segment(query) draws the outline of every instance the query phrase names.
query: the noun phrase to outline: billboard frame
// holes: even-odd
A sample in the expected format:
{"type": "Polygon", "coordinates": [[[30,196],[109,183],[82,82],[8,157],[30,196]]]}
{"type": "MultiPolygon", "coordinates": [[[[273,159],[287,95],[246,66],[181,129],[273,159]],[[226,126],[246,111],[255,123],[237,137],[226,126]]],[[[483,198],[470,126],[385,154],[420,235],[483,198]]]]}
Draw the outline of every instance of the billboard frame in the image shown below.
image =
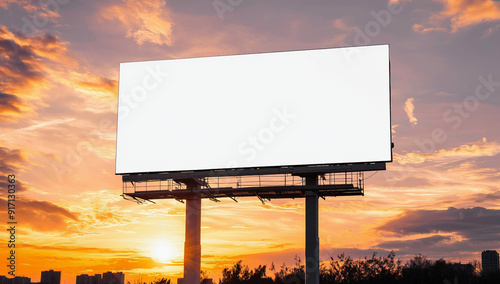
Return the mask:
{"type": "MultiPolygon", "coordinates": [[[[314,172],[312,168],[320,169],[319,173],[346,171],[366,171],[385,170],[385,163],[393,162],[393,154],[392,149],[394,145],[392,138],[392,78],[390,54],[390,44],[373,44],[369,45],[352,46],[336,47],[329,47],[291,50],[269,51],[264,52],[235,54],[201,57],[196,57],[178,58],[181,59],[190,59],[231,56],[261,54],[284,52],[305,51],[336,49],[344,49],[358,47],[383,46],[387,46],[388,56],[388,84],[389,126],[390,160],[376,161],[353,162],[329,164],[308,164],[286,165],[261,166],[249,167],[224,168],[202,169],[173,171],[131,172],[116,173],[116,155],[115,158],[115,175],[120,175],[124,177],[123,181],[136,178],[142,180],[147,178],[147,176],[155,178],[158,177],[177,176],[177,175],[196,178],[221,176],[237,176],[285,173],[294,172],[292,173],[314,172]]],[[[118,111],[119,100],[116,107],[118,111]]],[[[161,60],[151,60],[155,62],[161,60]]],[[[118,126],[117,128],[117,136],[118,138],[118,126]]],[[[119,144],[117,139],[116,146],[119,144]]],[[[117,116],[117,125],[119,120],[117,116]]]]}

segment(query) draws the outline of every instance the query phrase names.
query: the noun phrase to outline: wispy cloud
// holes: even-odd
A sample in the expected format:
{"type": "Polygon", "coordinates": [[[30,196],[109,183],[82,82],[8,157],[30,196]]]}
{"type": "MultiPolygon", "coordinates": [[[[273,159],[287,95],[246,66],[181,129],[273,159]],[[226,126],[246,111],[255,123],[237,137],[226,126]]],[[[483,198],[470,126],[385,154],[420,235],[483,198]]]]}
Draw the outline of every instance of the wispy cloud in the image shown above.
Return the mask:
{"type": "Polygon", "coordinates": [[[7,94],[0,92],[0,119],[4,120],[8,119],[11,114],[20,114],[21,112],[21,107],[24,107],[23,103],[20,100],[17,96],[13,95],[7,94]]]}
{"type": "MultiPolygon", "coordinates": [[[[24,199],[18,199],[16,202],[16,206],[23,209],[16,211],[16,218],[22,221],[23,225],[32,229],[32,230],[45,232],[46,231],[63,231],[67,229],[68,225],[68,220],[77,221],[78,218],[76,214],[60,206],[47,201],[43,201],[24,199]]],[[[7,200],[0,198],[0,206],[7,207],[7,200]]]]}
{"type": "Polygon", "coordinates": [[[486,22],[492,22],[500,20],[500,2],[492,0],[435,0],[444,4],[444,7],[441,11],[433,13],[429,18],[426,23],[418,24],[413,25],[414,31],[423,33],[431,31],[447,31],[456,32],[464,28],[486,22]]]}
{"type": "Polygon", "coordinates": [[[27,158],[25,154],[22,150],[18,149],[11,149],[4,147],[0,147],[0,157],[3,157],[0,161],[0,170],[2,173],[6,173],[10,174],[18,169],[20,165],[27,161],[27,158]]]}
{"type": "Polygon", "coordinates": [[[72,246],[50,245],[45,245],[31,244],[27,243],[22,246],[26,248],[31,248],[39,250],[52,251],[58,251],[78,253],[114,254],[118,255],[121,254],[121,255],[126,254],[135,253],[135,251],[131,249],[122,250],[116,249],[97,247],[87,247],[71,245],[72,246]]]}
{"type": "Polygon", "coordinates": [[[48,121],[40,122],[35,123],[35,124],[25,128],[19,130],[22,131],[29,131],[45,127],[53,125],[62,124],[74,121],[76,119],[74,118],[69,118],[67,119],[57,119],[48,121]]]}
{"type": "Polygon", "coordinates": [[[406,253],[411,250],[420,252],[427,248],[432,247],[443,245],[443,244],[452,240],[452,236],[434,235],[429,237],[422,237],[414,239],[402,240],[386,241],[381,243],[376,246],[379,248],[388,249],[392,249],[392,250],[396,249],[400,252],[402,251],[406,253]]]}
{"type": "Polygon", "coordinates": [[[488,0],[443,0],[446,4],[446,9],[441,14],[441,16],[449,18],[451,22],[452,31],[456,31],[464,27],[477,24],[484,22],[500,20],[500,4],[498,1],[488,0]]]}
{"type": "Polygon", "coordinates": [[[21,6],[29,5],[31,1],[29,0],[0,0],[0,7],[4,9],[8,9],[10,5],[10,4],[15,3],[13,4],[23,5],[21,6]]]}
{"type": "Polygon", "coordinates": [[[449,162],[466,159],[489,156],[489,157],[494,156],[500,153],[500,144],[493,142],[487,142],[485,138],[480,141],[464,144],[454,148],[448,149],[441,149],[431,153],[407,153],[402,155],[395,153],[395,161],[401,164],[420,164],[429,161],[446,160],[449,162]]]}
{"type": "Polygon", "coordinates": [[[50,96],[48,91],[60,85],[66,86],[75,91],[73,95],[78,96],[86,102],[81,107],[86,110],[97,112],[108,112],[114,109],[114,103],[117,91],[117,81],[96,75],[88,71],[86,67],[81,65],[78,59],[71,55],[67,47],[69,43],[61,40],[58,36],[48,34],[43,36],[37,35],[27,36],[20,33],[10,31],[6,26],[0,26],[0,75],[4,78],[0,82],[0,119],[9,120],[21,117],[34,116],[38,109],[46,106],[46,101],[50,96]],[[103,101],[107,107],[103,107],[103,101]]]}
{"type": "Polygon", "coordinates": [[[457,233],[465,238],[479,242],[488,241],[497,241],[500,237],[500,225],[498,221],[500,218],[500,210],[479,207],[471,208],[455,208],[451,207],[445,210],[416,210],[408,211],[394,219],[378,227],[379,230],[392,232],[401,235],[422,234],[442,232],[447,233],[457,233]]]}
{"type": "Polygon", "coordinates": [[[31,17],[36,17],[36,21],[40,22],[47,21],[56,22],[60,16],[59,9],[59,3],[56,2],[50,3],[50,1],[41,1],[19,0],[0,0],[0,7],[4,9],[8,9],[11,4],[15,4],[22,7],[31,17]]]}
{"type": "MultiPolygon", "coordinates": [[[[40,97],[40,91],[46,89],[48,82],[44,76],[44,65],[39,54],[32,44],[31,46],[24,37],[15,35],[4,26],[0,26],[0,75],[2,79],[0,82],[0,91],[2,94],[2,104],[6,103],[8,107],[2,107],[0,116],[5,119],[10,119],[31,113],[43,103],[40,97]]],[[[34,37],[31,41],[39,47],[39,51],[44,50],[45,43],[51,39],[44,37],[34,37]]]]}
{"type": "Polygon", "coordinates": [[[412,125],[416,125],[418,120],[417,119],[414,115],[414,110],[415,108],[413,102],[414,102],[414,98],[408,98],[405,103],[404,109],[409,119],[409,120],[412,125]]]}
{"type": "MultiPolygon", "coordinates": [[[[102,109],[102,105],[95,101],[107,102],[110,106],[116,97],[117,84],[115,80],[111,80],[94,75],[85,70],[79,63],[77,59],[70,55],[67,49],[68,43],[60,40],[57,36],[51,35],[37,36],[27,36],[11,31],[6,26],[0,26],[0,75],[2,79],[0,83],[0,119],[7,120],[12,120],[28,116],[34,116],[39,108],[47,106],[45,102],[49,96],[48,91],[59,84],[65,85],[77,91],[76,95],[80,94],[90,109],[102,109]]],[[[111,107],[103,111],[110,111],[111,107]]]]}
{"type": "Polygon", "coordinates": [[[126,37],[131,38],[140,46],[147,42],[159,45],[172,45],[172,30],[173,24],[170,16],[170,12],[166,6],[166,2],[161,0],[134,1],[132,0],[123,0],[123,4],[105,7],[99,14],[101,18],[110,21],[116,21],[121,24],[126,33],[126,37]]]}
{"type": "Polygon", "coordinates": [[[72,231],[75,233],[82,233],[91,231],[97,228],[101,229],[123,225],[134,221],[136,217],[131,217],[127,216],[127,212],[123,210],[114,203],[122,200],[120,196],[104,191],[88,193],[80,195],[80,202],[71,202],[66,205],[74,212],[78,212],[79,216],[79,222],[74,224],[72,231]]]}
{"type": "MultiPolygon", "coordinates": [[[[0,146],[0,174],[2,177],[6,177],[9,175],[18,175],[24,169],[24,165],[28,163],[26,152],[19,149],[8,149],[10,148],[0,146]]],[[[19,176],[17,176],[16,183],[16,190],[19,192],[23,192],[28,188],[23,181],[19,180],[19,176]]],[[[9,184],[7,178],[2,178],[0,181],[0,187],[6,189],[7,189],[9,184]]],[[[0,196],[7,196],[7,190],[0,191],[0,196]]]]}

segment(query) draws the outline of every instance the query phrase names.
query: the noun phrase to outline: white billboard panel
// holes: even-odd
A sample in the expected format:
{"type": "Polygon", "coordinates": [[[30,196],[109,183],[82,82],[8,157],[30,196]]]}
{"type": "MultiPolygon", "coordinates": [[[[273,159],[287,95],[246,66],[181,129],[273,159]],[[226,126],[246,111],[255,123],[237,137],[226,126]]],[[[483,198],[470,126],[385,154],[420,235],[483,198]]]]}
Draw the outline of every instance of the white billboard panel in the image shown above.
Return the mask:
{"type": "Polygon", "coordinates": [[[392,161],[391,142],[389,45],[371,46],[294,51],[126,63],[120,64],[116,166],[116,174],[284,166],[392,161]]]}

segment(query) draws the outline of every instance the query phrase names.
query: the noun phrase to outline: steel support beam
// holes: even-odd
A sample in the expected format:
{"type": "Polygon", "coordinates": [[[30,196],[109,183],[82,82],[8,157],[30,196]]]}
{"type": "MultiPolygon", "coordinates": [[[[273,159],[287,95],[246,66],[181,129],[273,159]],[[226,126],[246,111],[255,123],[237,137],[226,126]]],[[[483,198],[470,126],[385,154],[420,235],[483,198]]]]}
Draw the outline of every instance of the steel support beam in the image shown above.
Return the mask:
{"type": "Polygon", "coordinates": [[[201,236],[201,197],[199,193],[201,188],[199,183],[193,182],[187,182],[186,184],[189,190],[190,190],[194,193],[186,199],[186,225],[184,251],[184,275],[183,284],[200,284],[201,260],[201,242],[200,244],[201,236]]]}
{"type": "Polygon", "coordinates": [[[160,173],[146,173],[122,175],[122,182],[133,182],[174,179],[186,179],[210,177],[237,176],[258,175],[281,174],[290,174],[299,176],[303,176],[311,174],[331,173],[342,172],[350,172],[371,171],[386,170],[386,162],[378,162],[376,163],[342,164],[336,165],[314,166],[275,167],[263,168],[241,169],[216,170],[204,171],[182,172],[160,173]]]}
{"type": "MultiPolygon", "coordinates": [[[[318,200],[318,195],[312,191],[306,191],[305,203],[305,238],[306,242],[305,247],[305,254],[306,258],[305,265],[305,284],[319,284],[319,232],[318,225],[319,221],[318,200]]],[[[314,186],[318,184],[318,174],[314,175],[309,175],[305,176],[306,180],[306,186],[314,186]]]]}

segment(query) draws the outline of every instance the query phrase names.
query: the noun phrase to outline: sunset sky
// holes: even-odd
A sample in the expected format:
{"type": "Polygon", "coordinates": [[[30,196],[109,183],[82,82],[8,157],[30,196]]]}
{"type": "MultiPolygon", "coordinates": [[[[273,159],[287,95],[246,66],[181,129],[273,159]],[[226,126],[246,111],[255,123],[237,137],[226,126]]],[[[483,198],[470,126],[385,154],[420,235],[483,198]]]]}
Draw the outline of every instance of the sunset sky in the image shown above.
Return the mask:
{"type": "MultiPolygon", "coordinates": [[[[7,225],[7,175],[16,174],[18,190],[16,217],[18,224],[17,274],[39,282],[41,270],[62,270],[62,283],[75,283],[76,275],[123,271],[128,281],[157,276],[182,277],[184,230],[184,204],[171,200],[159,201],[155,204],[141,205],[123,199],[121,177],[115,175],[115,146],[119,63],[123,62],[360,45],[390,44],[392,81],[392,118],[394,162],[365,182],[365,196],[320,199],[320,260],[327,260],[343,252],[356,258],[395,251],[396,257],[405,260],[419,253],[431,258],[466,262],[479,259],[481,250],[500,249],[500,63],[500,0],[395,0],[349,1],[217,0],[213,1],[51,0],[29,1],[0,0],[0,202],[2,227],[7,225]]],[[[304,199],[270,201],[264,205],[256,198],[246,198],[237,203],[229,199],[216,203],[204,199],[202,213],[202,269],[217,279],[222,269],[241,259],[252,267],[260,264],[293,265],[295,255],[304,256],[304,199]]],[[[1,230],[0,275],[8,275],[6,267],[8,232],[1,230]]]]}

